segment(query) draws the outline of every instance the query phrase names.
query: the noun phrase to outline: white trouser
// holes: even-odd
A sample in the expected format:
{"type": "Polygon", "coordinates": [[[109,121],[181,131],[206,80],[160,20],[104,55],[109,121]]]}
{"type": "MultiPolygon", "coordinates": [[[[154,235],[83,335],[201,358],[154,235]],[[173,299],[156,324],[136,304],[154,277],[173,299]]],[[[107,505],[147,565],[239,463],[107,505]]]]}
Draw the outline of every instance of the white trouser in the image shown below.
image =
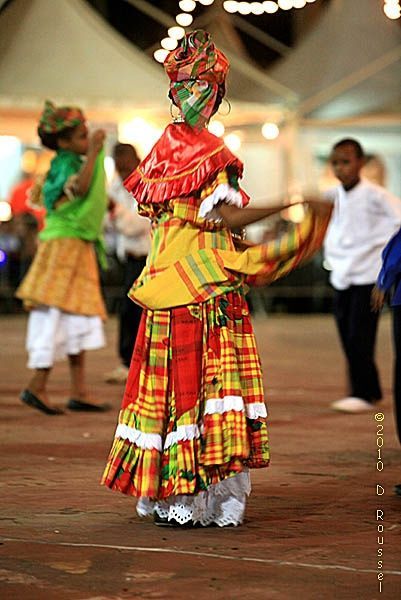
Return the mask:
{"type": "Polygon", "coordinates": [[[66,313],[57,308],[44,306],[31,310],[28,321],[26,348],[29,354],[28,367],[32,369],[52,367],[55,361],[65,358],[69,355],[75,355],[85,350],[102,348],[105,344],[102,319],[98,316],[86,316],[66,313]]]}

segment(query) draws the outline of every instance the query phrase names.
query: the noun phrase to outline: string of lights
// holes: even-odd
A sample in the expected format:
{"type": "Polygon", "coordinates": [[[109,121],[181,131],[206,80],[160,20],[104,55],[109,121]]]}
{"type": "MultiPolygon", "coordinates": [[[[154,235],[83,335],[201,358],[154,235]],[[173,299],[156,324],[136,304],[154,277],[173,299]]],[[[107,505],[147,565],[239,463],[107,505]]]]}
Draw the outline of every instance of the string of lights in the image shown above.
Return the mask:
{"type": "MultiPolygon", "coordinates": [[[[180,11],[175,18],[177,25],[169,28],[166,37],[162,39],[160,43],[161,47],[155,51],[153,55],[156,61],[163,63],[168,53],[176,48],[180,39],[185,35],[186,29],[192,25],[194,18],[192,13],[196,10],[198,4],[205,6],[211,6],[215,0],[179,0],[178,5],[180,11]]],[[[231,14],[238,13],[243,16],[252,15],[273,14],[280,10],[287,11],[294,9],[301,9],[317,0],[269,0],[262,2],[249,2],[243,1],[225,0],[222,5],[226,12],[231,14]]],[[[400,18],[401,14],[400,0],[383,0],[383,11],[386,17],[393,20],[400,18]]],[[[280,133],[276,123],[265,123],[261,129],[262,136],[269,140],[275,139],[280,133]]],[[[241,144],[241,138],[235,133],[230,133],[224,137],[227,145],[234,150],[238,149],[241,144]]],[[[225,134],[224,124],[217,120],[213,120],[209,125],[209,130],[221,137],[225,134]]]]}
{"type": "Polygon", "coordinates": [[[235,13],[237,12],[245,16],[250,14],[257,15],[261,15],[265,13],[273,14],[280,9],[283,10],[299,9],[304,7],[309,3],[315,2],[315,0],[275,0],[277,1],[270,0],[262,2],[251,2],[227,0],[222,4],[225,10],[230,13],[235,13]]]}
{"type": "MultiPolygon", "coordinates": [[[[168,52],[176,48],[180,39],[185,35],[185,29],[193,24],[193,12],[196,8],[198,4],[205,6],[209,6],[213,4],[215,0],[180,0],[177,5],[182,12],[178,13],[175,18],[177,25],[168,29],[168,36],[162,39],[160,43],[161,47],[155,51],[153,55],[156,61],[163,63],[168,52]]],[[[223,2],[223,8],[229,13],[233,14],[237,12],[245,16],[250,14],[257,15],[261,15],[265,13],[273,14],[279,10],[299,9],[304,7],[308,4],[315,2],[317,0],[270,0],[263,2],[240,2],[227,0],[223,2]]]]}
{"type": "Polygon", "coordinates": [[[386,16],[390,19],[393,20],[399,19],[401,16],[401,9],[400,0],[384,0],[383,11],[386,16]]]}
{"type": "MultiPolygon", "coordinates": [[[[180,39],[185,35],[185,29],[193,24],[193,12],[196,8],[198,3],[204,6],[209,6],[213,4],[215,0],[180,0],[178,3],[179,8],[182,12],[178,13],[175,18],[177,25],[168,29],[168,33],[167,37],[163,38],[160,43],[161,47],[155,51],[153,55],[156,61],[163,63],[169,51],[176,48],[180,39]]],[[[263,2],[252,2],[229,0],[223,1],[223,8],[230,14],[238,13],[244,16],[251,15],[273,14],[280,10],[302,9],[308,4],[315,2],[317,0],[267,0],[263,2]]],[[[384,0],[383,9],[385,15],[390,19],[394,20],[400,18],[401,14],[400,0],[384,0]]]]}
{"type": "MultiPolygon", "coordinates": [[[[161,47],[154,52],[154,59],[162,64],[168,52],[176,48],[180,39],[185,35],[185,28],[189,27],[193,22],[193,12],[196,8],[198,4],[205,6],[209,6],[213,4],[215,0],[179,0],[178,5],[181,12],[177,14],[175,18],[177,25],[168,29],[168,36],[161,40],[161,47]]],[[[238,13],[244,16],[251,15],[273,14],[280,10],[301,9],[317,0],[268,0],[261,2],[254,1],[250,2],[245,1],[225,0],[223,4],[224,9],[231,14],[238,13]]],[[[383,7],[384,14],[390,19],[394,20],[401,17],[401,11],[400,0],[384,0],[383,7]]]]}
{"type": "MultiPolygon", "coordinates": [[[[180,0],[177,5],[182,12],[178,13],[175,18],[177,25],[169,28],[166,37],[162,39],[160,43],[161,47],[155,51],[153,55],[156,61],[163,63],[168,53],[176,48],[180,39],[185,36],[186,28],[191,26],[193,22],[193,12],[197,7],[197,3],[205,6],[209,6],[213,4],[215,0],[180,0]]],[[[223,1],[223,8],[229,13],[234,13],[260,15],[264,13],[272,14],[280,10],[301,9],[309,3],[315,2],[315,0],[273,0],[262,2],[245,2],[223,1]]],[[[261,129],[261,133],[266,140],[272,140],[279,136],[279,129],[276,123],[265,122],[261,129]]],[[[224,137],[226,144],[234,151],[238,150],[241,144],[241,138],[237,133],[233,132],[228,134],[224,137]]],[[[224,124],[215,118],[209,125],[209,130],[219,137],[223,137],[225,133],[225,129],[224,124]]]]}

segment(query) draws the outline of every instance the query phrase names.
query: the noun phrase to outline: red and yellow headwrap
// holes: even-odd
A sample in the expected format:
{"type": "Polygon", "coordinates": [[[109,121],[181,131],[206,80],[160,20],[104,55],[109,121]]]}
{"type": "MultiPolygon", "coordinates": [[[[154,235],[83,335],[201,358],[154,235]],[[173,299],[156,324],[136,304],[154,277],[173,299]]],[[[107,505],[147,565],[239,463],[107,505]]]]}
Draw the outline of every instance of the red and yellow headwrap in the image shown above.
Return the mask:
{"type": "Polygon", "coordinates": [[[225,55],[216,48],[210,37],[209,33],[203,30],[196,30],[185,35],[177,49],[169,53],[164,62],[165,70],[171,81],[170,90],[173,100],[182,114],[187,124],[196,129],[201,129],[210,118],[212,114],[218,92],[220,86],[224,86],[229,67],[229,62],[225,55]]]}
{"type": "Polygon", "coordinates": [[[80,108],[63,106],[64,107],[56,107],[51,101],[46,100],[44,109],[40,118],[38,126],[38,131],[39,135],[46,133],[49,134],[55,134],[67,128],[75,127],[85,122],[85,117],[80,108]]]}

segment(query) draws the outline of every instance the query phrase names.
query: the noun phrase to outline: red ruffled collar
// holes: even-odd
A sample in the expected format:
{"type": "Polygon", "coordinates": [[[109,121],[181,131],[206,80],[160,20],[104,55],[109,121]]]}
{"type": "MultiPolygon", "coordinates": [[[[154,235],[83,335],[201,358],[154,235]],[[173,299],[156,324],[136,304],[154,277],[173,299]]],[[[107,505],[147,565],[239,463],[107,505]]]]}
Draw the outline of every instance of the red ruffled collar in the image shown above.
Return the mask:
{"type": "Polygon", "coordinates": [[[159,203],[167,201],[172,198],[192,195],[217,176],[218,172],[228,167],[233,168],[240,178],[243,170],[243,163],[232,154],[221,139],[215,136],[205,129],[197,132],[184,123],[168,125],[164,132],[147,157],[141,162],[139,166],[124,182],[126,189],[131,193],[139,203],[159,203]]]}

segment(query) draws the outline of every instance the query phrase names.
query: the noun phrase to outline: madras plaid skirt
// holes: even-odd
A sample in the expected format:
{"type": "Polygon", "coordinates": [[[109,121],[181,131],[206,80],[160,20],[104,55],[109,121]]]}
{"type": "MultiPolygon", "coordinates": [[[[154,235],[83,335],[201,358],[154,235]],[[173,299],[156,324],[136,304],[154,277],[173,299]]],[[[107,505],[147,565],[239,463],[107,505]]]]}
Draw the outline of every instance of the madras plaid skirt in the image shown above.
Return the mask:
{"type": "Polygon", "coordinates": [[[102,296],[96,255],[93,243],[75,238],[61,238],[41,241],[33,261],[25,277],[16,292],[16,296],[24,301],[24,307],[28,310],[40,306],[49,306],[58,308],[62,311],[67,313],[90,316],[100,316],[102,320],[106,318],[106,310],[102,296]]]}
{"type": "Polygon", "coordinates": [[[153,311],[144,311],[134,351],[114,441],[102,481],[107,487],[133,496],[163,499],[180,494],[195,494],[247,468],[267,467],[269,460],[269,452],[261,368],[248,308],[241,291],[234,291],[199,304],[153,311]]]}

